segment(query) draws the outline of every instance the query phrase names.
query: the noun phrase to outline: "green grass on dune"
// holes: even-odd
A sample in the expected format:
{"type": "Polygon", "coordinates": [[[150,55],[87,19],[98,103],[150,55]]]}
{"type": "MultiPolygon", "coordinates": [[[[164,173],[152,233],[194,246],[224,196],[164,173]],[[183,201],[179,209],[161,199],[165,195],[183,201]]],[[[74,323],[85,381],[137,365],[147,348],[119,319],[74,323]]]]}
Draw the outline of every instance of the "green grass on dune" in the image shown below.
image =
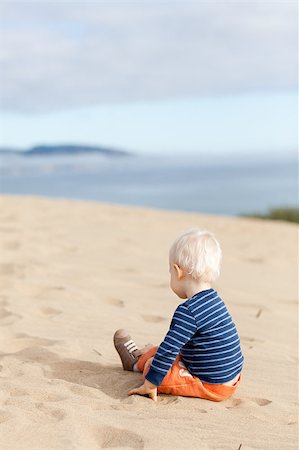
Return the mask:
{"type": "Polygon", "coordinates": [[[253,214],[245,214],[241,216],[247,217],[251,217],[265,219],[275,220],[286,221],[290,222],[299,223],[299,208],[285,208],[281,207],[279,208],[274,208],[270,209],[267,213],[263,214],[251,213],[253,214]]]}

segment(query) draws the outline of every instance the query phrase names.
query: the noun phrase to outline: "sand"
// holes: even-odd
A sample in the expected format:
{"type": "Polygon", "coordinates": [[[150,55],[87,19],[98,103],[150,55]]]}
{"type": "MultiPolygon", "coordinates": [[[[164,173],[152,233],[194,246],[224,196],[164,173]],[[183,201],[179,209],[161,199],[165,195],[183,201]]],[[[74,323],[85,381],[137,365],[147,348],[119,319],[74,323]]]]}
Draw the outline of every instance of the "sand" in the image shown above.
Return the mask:
{"type": "Polygon", "coordinates": [[[0,370],[0,446],[1,450],[86,449],[117,448],[126,449],[216,449],[223,450],[276,449],[297,449],[298,374],[297,329],[297,255],[298,227],[293,224],[252,219],[172,212],[89,202],[10,196],[2,196],[1,201],[1,225],[0,370]],[[126,327],[140,345],[160,342],[167,330],[172,313],[180,301],[169,289],[168,248],[178,234],[193,227],[203,227],[215,232],[222,246],[224,256],[221,277],[215,286],[227,304],[240,335],[245,361],[242,383],[232,398],[220,403],[197,399],[160,395],[156,404],[146,397],[127,397],[127,390],[140,384],[140,374],[123,371],[112,343],[112,335],[117,328],[126,327]]]}

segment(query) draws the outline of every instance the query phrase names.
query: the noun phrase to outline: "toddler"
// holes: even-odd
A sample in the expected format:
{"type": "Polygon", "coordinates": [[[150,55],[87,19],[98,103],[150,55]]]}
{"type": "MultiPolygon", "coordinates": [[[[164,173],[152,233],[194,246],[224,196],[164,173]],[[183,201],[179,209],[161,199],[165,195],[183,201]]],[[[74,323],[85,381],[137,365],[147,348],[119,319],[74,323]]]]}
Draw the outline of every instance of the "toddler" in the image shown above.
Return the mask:
{"type": "Polygon", "coordinates": [[[125,329],[118,330],[114,335],[114,345],[120,356],[124,370],[138,371],[143,373],[143,384],[138,388],[130,390],[128,394],[148,395],[152,400],[157,401],[157,393],[196,397],[217,401],[224,400],[233,394],[240,382],[244,358],[242,354],[238,332],[230,314],[224,302],[216,291],[212,288],[212,284],[219,275],[221,256],[221,248],[213,234],[207,231],[197,229],[186,232],[176,239],[170,249],[169,254],[170,287],[177,296],[184,300],[175,310],[169,329],[163,341],[159,346],[150,346],[140,350],[125,329]]]}

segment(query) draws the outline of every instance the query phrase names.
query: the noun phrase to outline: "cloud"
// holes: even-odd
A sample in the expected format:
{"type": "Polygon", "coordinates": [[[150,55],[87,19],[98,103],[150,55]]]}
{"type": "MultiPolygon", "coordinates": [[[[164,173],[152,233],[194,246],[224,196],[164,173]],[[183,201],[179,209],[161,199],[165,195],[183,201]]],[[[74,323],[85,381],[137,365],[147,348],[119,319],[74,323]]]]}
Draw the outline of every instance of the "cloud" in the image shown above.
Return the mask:
{"type": "Polygon", "coordinates": [[[1,4],[0,14],[3,25],[0,37],[1,85],[1,106],[4,111],[26,113],[41,113],[104,103],[150,100],[158,100],[168,98],[230,93],[250,90],[287,89],[297,86],[297,2],[264,2],[260,3],[236,2],[123,2],[53,2],[7,2],[1,4]]]}

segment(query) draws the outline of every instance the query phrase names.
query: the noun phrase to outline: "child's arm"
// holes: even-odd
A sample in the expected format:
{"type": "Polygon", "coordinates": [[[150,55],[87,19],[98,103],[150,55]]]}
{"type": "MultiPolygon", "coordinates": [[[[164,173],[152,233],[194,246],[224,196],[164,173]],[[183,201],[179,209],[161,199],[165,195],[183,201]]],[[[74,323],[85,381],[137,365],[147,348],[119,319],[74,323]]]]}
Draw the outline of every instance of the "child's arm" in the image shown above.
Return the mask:
{"type": "Polygon", "coordinates": [[[185,343],[189,341],[196,331],[195,319],[186,306],[182,305],[179,305],[173,316],[169,330],[159,347],[152,362],[149,370],[145,378],[143,385],[136,389],[129,391],[129,395],[135,394],[144,395],[148,394],[155,402],[157,399],[157,388],[162,382],[168,371],[173,363],[181,348],[185,343]],[[155,367],[155,362],[157,363],[158,367],[155,367]]]}
{"type": "Polygon", "coordinates": [[[157,386],[145,379],[143,385],[142,385],[138,388],[133,389],[128,392],[128,395],[138,394],[139,395],[149,395],[149,396],[152,400],[156,402],[157,400],[157,386]]]}
{"type": "Polygon", "coordinates": [[[163,380],[181,349],[191,338],[197,330],[195,319],[193,315],[185,305],[179,305],[174,314],[168,331],[163,341],[160,345],[152,361],[148,372],[145,377],[148,381],[157,386],[160,386],[163,380]]]}

